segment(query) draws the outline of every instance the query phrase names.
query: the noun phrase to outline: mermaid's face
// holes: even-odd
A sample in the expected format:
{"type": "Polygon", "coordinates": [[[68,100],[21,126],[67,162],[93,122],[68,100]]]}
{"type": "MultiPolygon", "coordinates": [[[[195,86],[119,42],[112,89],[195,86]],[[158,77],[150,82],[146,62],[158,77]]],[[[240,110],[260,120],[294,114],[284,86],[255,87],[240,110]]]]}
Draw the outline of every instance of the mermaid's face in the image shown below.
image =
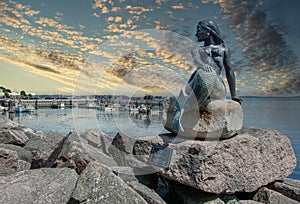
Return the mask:
{"type": "Polygon", "coordinates": [[[196,29],[196,33],[195,35],[197,38],[198,42],[204,41],[209,37],[210,33],[208,30],[208,29],[205,28],[198,24],[196,29]]]}

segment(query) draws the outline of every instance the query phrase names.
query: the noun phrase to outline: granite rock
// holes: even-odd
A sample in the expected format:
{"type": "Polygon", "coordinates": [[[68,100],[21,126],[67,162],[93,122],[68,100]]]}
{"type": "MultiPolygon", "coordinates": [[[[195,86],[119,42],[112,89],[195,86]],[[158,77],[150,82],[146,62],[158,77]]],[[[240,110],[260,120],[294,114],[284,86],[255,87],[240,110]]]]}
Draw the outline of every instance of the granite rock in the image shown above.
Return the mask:
{"type": "Polygon", "coordinates": [[[0,129],[0,143],[9,144],[17,145],[22,146],[24,146],[29,139],[23,131],[7,129],[0,129]]]}
{"type": "Polygon", "coordinates": [[[29,163],[33,162],[32,161],[32,157],[33,157],[31,153],[27,150],[21,147],[15,145],[7,144],[0,144],[0,148],[8,149],[9,150],[16,151],[18,156],[18,159],[21,160],[25,161],[29,163]]]}
{"type": "Polygon", "coordinates": [[[158,188],[158,175],[156,174],[147,172],[147,169],[141,168],[134,168],[126,166],[121,166],[123,167],[116,167],[112,169],[114,173],[139,194],[150,204],[162,204],[166,202],[156,193],[154,189],[158,188]]]}
{"type": "Polygon", "coordinates": [[[101,150],[102,150],[103,153],[108,154],[109,154],[108,148],[110,147],[113,140],[113,137],[111,137],[101,131],[97,129],[92,129],[86,131],[80,135],[82,138],[86,140],[88,144],[92,146],[101,150]]]}
{"type": "Polygon", "coordinates": [[[38,169],[30,170],[19,172],[9,176],[4,177],[0,177],[0,203],[11,204],[22,203],[26,203],[49,204],[47,203],[58,204],[66,203],[68,202],[75,187],[77,179],[77,175],[74,170],[69,169],[65,168],[58,169],[54,168],[44,168],[38,169]]]}
{"type": "Polygon", "coordinates": [[[11,174],[16,172],[30,169],[31,165],[32,156],[30,152],[21,147],[15,145],[7,144],[0,144],[0,175],[2,176],[11,174]]]}
{"type": "Polygon", "coordinates": [[[242,108],[240,104],[234,101],[230,100],[209,100],[203,105],[186,104],[180,121],[184,131],[179,130],[178,122],[178,118],[179,114],[177,114],[178,110],[175,105],[176,103],[176,97],[170,97],[164,100],[164,109],[163,113],[164,123],[165,128],[175,134],[191,138],[214,139],[224,138],[228,138],[233,136],[242,128],[243,120],[243,113],[242,108]]]}
{"type": "Polygon", "coordinates": [[[252,200],[232,200],[225,203],[228,204],[261,204],[261,202],[259,202],[252,200]]]}
{"type": "Polygon", "coordinates": [[[125,182],[133,189],[146,200],[148,204],[165,204],[165,201],[153,190],[142,184],[138,182],[133,180],[134,181],[131,181],[125,182]]]}
{"type": "MultiPolygon", "coordinates": [[[[10,120],[5,120],[1,119],[0,122],[0,130],[7,131],[11,131],[16,132],[22,135],[23,137],[23,132],[30,140],[31,136],[34,136],[42,134],[42,132],[40,131],[35,131],[29,128],[24,126],[24,125],[14,122],[10,120]]],[[[25,144],[21,143],[20,146],[22,146],[25,144]]],[[[26,140],[28,139],[26,138],[25,138],[26,140]]],[[[20,144],[15,144],[18,145],[20,144]]]]}
{"type": "Polygon", "coordinates": [[[209,201],[208,201],[203,204],[226,204],[219,198],[209,201]]]}
{"type": "Polygon", "coordinates": [[[31,168],[31,163],[27,162],[23,160],[18,160],[18,166],[17,171],[21,171],[28,170],[31,168]]]}
{"type": "Polygon", "coordinates": [[[271,203],[269,204],[278,203],[284,203],[295,204],[299,204],[299,202],[288,197],[282,194],[272,190],[265,187],[263,187],[256,193],[253,199],[253,200],[264,203],[271,203]]]}
{"type": "Polygon", "coordinates": [[[219,141],[210,141],[175,139],[170,144],[170,137],[163,135],[152,138],[145,138],[137,140],[134,146],[134,152],[138,155],[145,160],[150,154],[153,141],[162,143],[162,146],[166,146],[174,150],[171,166],[167,169],[158,169],[161,176],[198,189],[206,192],[219,194],[221,193],[252,192],[258,189],[262,186],[284,178],[291,174],[296,166],[296,159],[289,139],[278,131],[271,129],[243,128],[236,137],[219,141]]]}
{"type": "Polygon", "coordinates": [[[113,158],[108,155],[104,154],[101,149],[92,146],[87,143],[89,142],[79,136],[77,132],[74,131],[69,133],[63,144],[59,156],[58,154],[58,158],[55,162],[55,166],[58,167],[67,167],[75,169],[78,174],[81,174],[82,172],[90,161],[97,161],[107,166],[111,167],[118,166],[118,165],[113,159],[113,158]]]}
{"type": "Polygon", "coordinates": [[[90,162],[80,176],[77,183],[71,199],[71,203],[147,203],[140,195],[131,188],[121,179],[117,176],[109,169],[98,162],[90,162]]]}
{"type": "Polygon", "coordinates": [[[66,136],[57,133],[53,131],[51,131],[51,132],[38,135],[31,135],[30,139],[26,144],[24,148],[32,153],[33,156],[31,166],[33,169],[45,167],[52,167],[58,156],[59,155],[66,136]]]}
{"type": "Polygon", "coordinates": [[[116,136],[113,138],[112,145],[108,148],[110,156],[111,155],[112,156],[119,166],[128,166],[143,167],[147,166],[145,164],[141,162],[133,156],[133,147],[136,140],[136,138],[133,138],[122,133],[118,132],[116,136]]]}
{"type": "Polygon", "coordinates": [[[18,157],[17,152],[10,150],[2,148],[0,148],[0,176],[5,176],[17,172],[18,166],[18,157]]]}
{"type": "MultiPolygon", "coordinates": [[[[179,203],[186,204],[193,204],[204,203],[215,200],[216,201],[216,203],[218,203],[222,200],[217,200],[215,199],[218,199],[219,195],[205,192],[199,190],[191,187],[180,184],[180,183],[168,181],[168,185],[172,187],[174,192],[175,193],[176,193],[179,203]]],[[[224,202],[220,202],[222,203],[224,203],[224,202]]]]}
{"type": "Polygon", "coordinates": [[[155,171],[153,174],[152,170],[153,170],[150,166],[150,169],[146,168],[133,167],[125,166],[119,166],[121,167],[116,167],[110,168],[112,171],[124,181],[127,183],[133,181],[140,183],[152,189],[156,189],[158,185],[158,176],[155,171]]]}
{"type": "Polygon", "coordinates": [[[290,179],[291,178],[286,178],[281,181],[277,181],[273,184],[268,187],[290,198],[298,201],[299,203],[300,201],[300,180],[290,179]]]}

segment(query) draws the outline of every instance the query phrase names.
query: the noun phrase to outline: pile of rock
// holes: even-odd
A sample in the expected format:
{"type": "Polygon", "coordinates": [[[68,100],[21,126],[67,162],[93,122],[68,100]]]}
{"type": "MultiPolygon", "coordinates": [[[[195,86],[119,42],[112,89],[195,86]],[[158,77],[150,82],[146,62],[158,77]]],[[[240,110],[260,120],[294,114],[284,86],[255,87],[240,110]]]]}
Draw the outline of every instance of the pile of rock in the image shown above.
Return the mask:
{"type": "Polygon", "coordinates": [[[110,137],[98,130],[90,130],[80,135],[76,132],[71,132],[66,136],[53,132],[45,133],[32,130],[14,122],[0,120],[0,203],[66,203],[70,204],[87,203],[208,203],[298,203],[300,195],[300,181],[285,178],[295,169],[296,161],[289,139],[274,129],[242,128],[236,137],[219,141],[187,140],[170,134],[134,139],[119,132],[114,138],[110,137]],[[149,161],[153,145],[172,149],[173,155],[169,168],[164,169],[160,168],[149,161]]]}
{"type": "Polygon", "coordinates": [[[90,130],[80,135],[75,132],[71,132],[66,136],[53,132],[45,133],[38,131],[34,131],[14,122],[0,120],[0,203],[12,204],[19,203],[67,203],[71,204],[78,203],[164,203],[164,200],[153,190],[142,184],[137,177],[135,177],[132,168],[126,167],[133,172],[125,177],[119,167],[119,166],[107,150],[113,148],[112,144],[113,138],[97,130],[90,130]]]}

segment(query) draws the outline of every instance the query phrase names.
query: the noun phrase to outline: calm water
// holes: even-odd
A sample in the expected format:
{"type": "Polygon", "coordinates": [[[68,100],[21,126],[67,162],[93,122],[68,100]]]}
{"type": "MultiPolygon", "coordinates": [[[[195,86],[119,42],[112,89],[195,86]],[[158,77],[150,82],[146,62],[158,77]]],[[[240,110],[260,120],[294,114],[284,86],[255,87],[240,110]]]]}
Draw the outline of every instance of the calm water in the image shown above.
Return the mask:
{"type": "MultiPolygon", "coordinates": [[[[119,130],[126,134],[135,137],[156,135],[165,131],[161,123],[162,115],[157,112],[148,117],[144,115],[135,114],[135,115],[122,112],[105,113],[98,110],[88,109],[40,109],[30,114],[8,115],[4,115],[1,117],[5,117],[36,130],[41,130],[47,132],[51,130],[55,130],[60,133],[65,134],[72,130],[75,130],[81,133],[88,129],[97,128],[111,136],[114,136],[119,130]]],[[[243,103],[244,115],[244,126],[249,126],[267,128],[275,128],[290,138],[296,155],[298,164],[296,169],[290,177],[300,179],[300,102],[300,98],[245,98],[243,103]]]]}
{"type": "Polygon", "coordinates": [[[274,128],[286,135],[290,139],[296,155],[297,159],[297,165],[296,169],[293,174],[288,177],[300,179],[300,98],[246,98],[244,100],[243,107],[245,120],[244,121],[244,126],[250,126],[266,128],[274,128]]]}

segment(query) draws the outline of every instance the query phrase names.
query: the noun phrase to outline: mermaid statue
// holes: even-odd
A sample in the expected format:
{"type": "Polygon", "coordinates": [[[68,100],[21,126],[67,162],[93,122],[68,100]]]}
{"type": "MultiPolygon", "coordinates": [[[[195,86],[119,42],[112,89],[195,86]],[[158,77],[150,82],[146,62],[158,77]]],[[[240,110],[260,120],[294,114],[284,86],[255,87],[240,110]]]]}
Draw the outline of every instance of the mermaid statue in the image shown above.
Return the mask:
{"type": "Polygon", "coordinates": [[[194,104],[189,102],[194,98],[196,105],[200,105],[209,99],[225,99],[226,95],[226,87],[221,75],[221,74],[224,69],[230,91],[231,99],[241,104],[242,99],[237,96],[236,93],[235,74],[230,65],[230,55],[229,50],[222,39],[217,25],[212,20],[203,20],[198,23],[195,36],[197,37],[198,42],[204,42],[204,45],[197,49],[192,50],[191,53],[194,63],[197,68],[191,76],[187,83],[185,90],[181,92],[175,108],[177,110],[174,119],[174,125],[178,127],[173,127],[179,131],[184,131],[180,121],[185,108],[187,104],[194,104]]]}

